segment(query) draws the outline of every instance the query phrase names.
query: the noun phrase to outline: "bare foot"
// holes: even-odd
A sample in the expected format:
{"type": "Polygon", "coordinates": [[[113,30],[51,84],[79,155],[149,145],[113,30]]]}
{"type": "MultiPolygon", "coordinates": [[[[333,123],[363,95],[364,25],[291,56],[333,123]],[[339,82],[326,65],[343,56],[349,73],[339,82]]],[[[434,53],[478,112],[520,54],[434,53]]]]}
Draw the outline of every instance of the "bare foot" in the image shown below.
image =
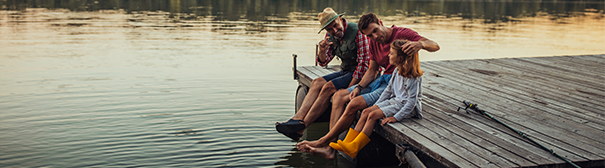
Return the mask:
{"type": "Polygon", "coordinates": [[[313,141],[307,141],[305,140],[297,144],[297,148],[301,148],[305,145],[307,145],[311,147],[317,148],[321,147],[325,147],[328,146],[329,143],[324,143],[322,139],[320,137],[320,139],[313,141]]]}
{"type": "Polygon", "coordinates": [[[307,145],[299,145],[301,146],[297,146],[297,148],[299,151],[309,153],[310,151],[310,147],[307,145]]]}
{"type": "Polygon", "coordinates": [[[334,153],[335,155],[335,150],[329,146],[317,148],[311,147],[307,145],[303,145],[307,148],[309,148],[309,153],[312,155],[325,158],[331,160],[332,160],[335,158],[334,153]]]}

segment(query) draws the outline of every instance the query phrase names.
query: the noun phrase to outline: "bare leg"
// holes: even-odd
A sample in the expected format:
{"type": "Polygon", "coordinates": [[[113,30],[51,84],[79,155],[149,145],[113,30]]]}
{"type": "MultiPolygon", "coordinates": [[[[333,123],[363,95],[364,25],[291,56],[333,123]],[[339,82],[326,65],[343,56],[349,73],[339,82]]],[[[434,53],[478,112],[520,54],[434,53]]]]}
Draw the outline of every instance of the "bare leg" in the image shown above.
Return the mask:
{"type": "MultiPolygon", "coordinates": [[[[355,128],[355,131],[360,132],[361,132],[365,125],[365,124],[369,117],[370,113],[376,110],[380,110],[381,109],[377,107],[379,106],[373,105],[375,106],[372,106],[363,110],[362,113],[362,115],[358,121],[358,122],[355,128]]],[[[382,112],[381,110],[380,112],[382,112]]]]}
{"type": "MultiPolygon", "coordinates": [[[[362,129],[361,133],[357,134],[353,140],[351,137],[346,137],[343,142],[339,141],[338,143],[330,143],[330,146],[337,150],[341,151],[353,158],[355,158],[360,150],[371,141],[369,138],[373,132],[373,128],[377,120],[385,117],[381,109],[376,106],[371,106],[373,107],[367,109],[362,112],[362,116],[356,127],[356,130],[362,129]],[[352,139],[350,142],[348,139],[352,139]],[[365,123],[360,123],[365,121],[365,123]]],[[[350,136],[354,136],[356,135],[347,135],[350,136]]]]}
{"type": "Polygon", "coordinates": [[[369,137],[372,134],[374,125],[376,121],[385,117],[385,116],[382,110],[378,108],[376,109],[378,110],[374,110],[370,113],[365,125],[362,131],[365,135],[369,137]]]}
{"type": "Polygon", "coordinates": [[[332,128],[337,122],[340,118],[344,112],[346,103],[347,103],[351,100],[349,96],[350,92],[346,89],[341,89],[334,94],[331,114],[329,127],[330,131],[332,128]]]}
{"type": "MultiPolygon", "coordinates": [[[[339,89],[333,96],[332,108],[330,120],[329,130],[332,130],[332,128],[337,122],[341,116],[344,111],[346,103],[350,102],[349,101],[349,91],[346,89],[339,89]]],[[[305,140],[305,141],[298,143],[297,146],[298,149],[303,152],[309,152],[310,148],[305,148],[305,145],[310,142],[305,140]]]]}
{"type": "Polygon", "coordinates": [[[321,77],[314,79],[311,84],[310,88],[301,105],[301,106],[297,112],[292,118],[292,119],[296,119],[303,120],[307,114],[312,105],[314,104],[323,86],[327,81],[322,77],[321,77]]]}
{"type": "Polygon", "coordinates": [[[334,85],[331,81],[329,81],[323,85],[323,87],[320,92],[318,97],[315,101],[305,117],[304,118],[304,122],[307,127],[317,119],[326,110],[330,102],[329,100],[336,91],[336,89],[334,85]]]}
{"type": "MultiPolygon", "coordinates": [[[[339,89],[333,96],[332,108],[329,127],[329,130],[332,130],[332,128],[337,122],[340,118],[343,113],[344,113],[345,105],[350,101],[349,96],[349,91],[346,89],[339,89]]],[[[310,142],[306,140],[302,142],[297,144],[297,147],[300,151],[305,152],[310,152],[309,146],[305,144],[309,143],[310,142]]]]}
{"type": "Polygon", "coordinates": [[[345,111],[341,118],[337,122],[327,134],[321,138],[315,141],[304,141],[297,144],[297,146],[306,145],[313,147],[323,147],[328,146],[329,142],[334,141],[340,133],[344,131],[350,126],[356,115],[358,111],[367,107],[366,103],[362,96],[357,96],[359,97],[354,98],[345,109],[345,111]]]}

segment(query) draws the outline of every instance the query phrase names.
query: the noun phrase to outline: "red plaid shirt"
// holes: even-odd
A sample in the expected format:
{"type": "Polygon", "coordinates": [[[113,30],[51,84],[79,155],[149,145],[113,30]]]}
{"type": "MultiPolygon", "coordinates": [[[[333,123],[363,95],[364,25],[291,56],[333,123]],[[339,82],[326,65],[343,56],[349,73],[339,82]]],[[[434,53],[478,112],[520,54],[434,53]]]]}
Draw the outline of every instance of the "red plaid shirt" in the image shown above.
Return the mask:
{"type": "MultiPolygon", "coordinates": [[[[369,47],[369,41],[366,35],[362,34],[359,30],[357,33],[357,37],[355,40],[357,44],[357,62],[358,64],[355,71],[353,75],[353,77],[357,79],[361,79],[369,67],[369,58],[370,54],[369,47]]],[[[331,46],[328,46],[328,48],[325,54],[326,58],[326,62],[322,62],[317,58],[316,60],[319,64],[321,66],[325,66],[333,59],[335,55],[331,53],[331,46]]],[[[347,22],[344,18],[343,21],[344,29],[345,33],[348,26],[347,27],[347,22]]],[[[326,33],[326,36],[328,36],[328,33],[326,33]]]]}

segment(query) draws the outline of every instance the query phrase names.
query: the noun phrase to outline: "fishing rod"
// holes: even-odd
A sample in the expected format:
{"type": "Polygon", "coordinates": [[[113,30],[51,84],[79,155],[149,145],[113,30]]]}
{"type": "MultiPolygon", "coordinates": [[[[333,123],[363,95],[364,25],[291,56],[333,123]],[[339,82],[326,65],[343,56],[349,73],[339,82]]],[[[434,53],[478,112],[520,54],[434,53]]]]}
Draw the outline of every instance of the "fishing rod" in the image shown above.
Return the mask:
{"type": "MultiPolygon", "coordinates": [[[[468,101],[467,101],[462,100],[465,105],[465,106],[464,110],[469,114],[470,114],[468,110],[469,108],[484,115],[493,120],[513,131],[525,138],[536,144],[541,148],[547,151],[568,163],[577,168],[582,168],[565,158],[559,155],[552,150],[545,147],[524,134],[523,132],[518,131],[498,120],[484,111],[484,110],[479,109],[476,104],[474,104],[468,101]]],[[[458,111],[463,107],[458,107],[457,111],[458,111]]]]}

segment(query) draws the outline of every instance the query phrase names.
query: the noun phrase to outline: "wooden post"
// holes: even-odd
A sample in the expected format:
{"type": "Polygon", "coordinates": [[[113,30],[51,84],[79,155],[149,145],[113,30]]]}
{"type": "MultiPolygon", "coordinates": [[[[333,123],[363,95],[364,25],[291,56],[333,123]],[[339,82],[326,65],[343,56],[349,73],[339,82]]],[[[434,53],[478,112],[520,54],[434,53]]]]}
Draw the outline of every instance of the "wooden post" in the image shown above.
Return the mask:
{"type": "Polygon", "coordinates": [[[316,48],[315,53],[316,55],[315,66],[319,65],[318,64],[318,44],[316,44],[316,48]]]}
{"type": "Polygon", "coordinates": [[[297,55],[295,54],[293,54],[293,77],[295,80],[298,79],[297,74],[297,68],[296,70],[297,66],[297,62],[296,64],[297,59],[297,55]]]}

